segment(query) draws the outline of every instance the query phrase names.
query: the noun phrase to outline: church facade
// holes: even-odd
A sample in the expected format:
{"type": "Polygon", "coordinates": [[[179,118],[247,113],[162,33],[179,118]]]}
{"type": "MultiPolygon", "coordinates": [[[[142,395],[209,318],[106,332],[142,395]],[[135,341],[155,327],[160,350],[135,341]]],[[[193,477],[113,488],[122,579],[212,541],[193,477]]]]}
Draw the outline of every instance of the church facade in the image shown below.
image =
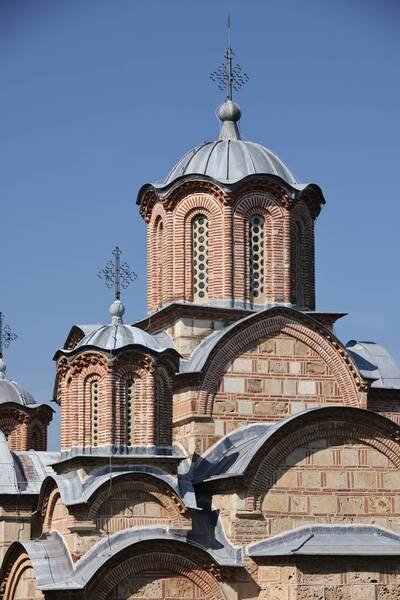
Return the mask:
{"type": "Polygon", "coordinates": [[[352,340],[345,346],[334,334],[334,324],[344,314],[320,312],[315,307],[314,226],[325,201],[319,185],[299,183],[284,163],[265,146],[242,139],[239,130],[240,111],[228,83],[227,99],[219,108],[220,131],[218,139],[198,145],[178,162],[162,184],[146,184],[138,192],[137,205],[148,231],[148,317],[133,325],[123,323],[124,306],[118,294],[111,305],[109,324],[74,325],[55,356],[56,370],[54,400],[61,408],[60,452],[46,452],[46,431],[53,409],[37,403],[29,393],[6,376],[5,362],[0,358],[0,596],[6,600],[180,600],[398,600],[400,590],[400,370],[385,349],[375,343],[352,340]]]}

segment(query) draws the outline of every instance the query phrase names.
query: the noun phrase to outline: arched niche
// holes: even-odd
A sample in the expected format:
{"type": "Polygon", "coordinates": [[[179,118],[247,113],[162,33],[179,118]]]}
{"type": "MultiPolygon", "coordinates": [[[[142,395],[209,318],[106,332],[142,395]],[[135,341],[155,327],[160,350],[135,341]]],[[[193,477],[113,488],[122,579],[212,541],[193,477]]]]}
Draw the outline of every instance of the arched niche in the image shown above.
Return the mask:
{"type": "Polygon", "coordinates": [[[137,597],[147,600],[157,598],[161,600],[177,600],[182,598],[204,600],[227,600],[219,582],[213,573],[217,570],[209,560],[189,546],[182,544],[170,543],[166,544],[144,543],[135,549],[134,555],[124,559],[117,556],[100,571],[89,588],[88,600],[128,600],[137,597]]]}
{"type": "Polygon", "coordinates": [[[13,561],[9,560],[9,569],[6,564],[6,572],[0,590],[1,597],[5,600],[44,600],[45,596],[37,587],[36,575],[31,562],[27,554],[21,550],[17,550],[13,561]]]}
{"type": "MultiPolygon", "coordinates": [[[[216,395],[224,395],[234,402],[239,395],[241,401],[248,399],[255,405],[257,399],[262,402],[271,398],[291,397],[298,403],[303,402],[303,407],[292,412],[307,408],[306,402],[323,403],[327,397],[332,397],[332,401],[350,406],[361,406],[363,386],[361,379],[345,350],[335,336],[312,319],[294,310],[281,307],[271,309],[240,322],[220,338],[210,353],[203,369],[203,376],[198,394],[199,413],[210,415],[214,414],[216,395]],[[323,383],[325,381],[332,384],[334,392],[328,392],[323,383]],[[231,379],[226,386],[221,383],[225,376],[231,379]],[[272,382],[278,382],[274,389],[272,382]],[[283,381],[290,382],[283,386],[283,381]]],[[[249,406],[244,414],[247,420],[258,420],[263,412],[254,410],[254,406],[249,406]]],[[[279,419],[292,413],[281,412],[275,416],[279,419]]],[[[238,407],[230,412],[237,415],[238,407]]]]}
{"type": "Polygon", "coordinates": [[[343,407],[335,407],[308,412],[291,421],[270,437],[254,457],[247,476],[248,486],[245,496],[246,510],[260,513],[266,522],[264,535],[272,535],[310,523],[329,523],[333,524],[372,523],[400,532],[400,507],[398,500],[400,489],[400,451],[398,427],[387,419],[362,410],[343,407]]]}
{"type": "Polygon", "coordinates": [[[175,529],[190,529],[190,521],[186,513],[186,509],[178,497],[165,485],[161,481],[153,482],[150,477],[123,477],[106,483],[98,489],[88,504],[87,519],[94,522],[99,532],[112,533],[133,527],[165,526],[175,529]]]}

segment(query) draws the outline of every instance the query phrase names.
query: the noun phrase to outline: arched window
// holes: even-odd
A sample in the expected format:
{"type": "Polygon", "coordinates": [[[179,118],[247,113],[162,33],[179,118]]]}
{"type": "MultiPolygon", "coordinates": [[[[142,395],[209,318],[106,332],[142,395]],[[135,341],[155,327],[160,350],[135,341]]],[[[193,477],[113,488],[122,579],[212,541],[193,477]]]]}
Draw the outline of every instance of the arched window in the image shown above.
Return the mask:
{"type": "Polygon", "coordinates": [[[130,379],[126,381],[125,393],[126,403],[126,444],[130,446],[134,444],[134,379],[130,379]]]}
{"type": "Polygon", "coordinates": [[[161,217],[157,220],[155,229],[156,235],[156,262],[155,269],[156,267],[157,297],[157,302],[158,306],[162,306],[163,302],[164,273],[163,271],[164,255],[164,236],[163,223],[161,217]]]}
{"type": "Polygon", "coordinates": [[[258,302],[263,301],[265,296],[264,291],[265,281],[264,272],[264,217],[257,214],[252,216],[249,221],[249,257],[250,263],[249,267],[250,275],[250,298],[251,302],[258,302]]]}
{"type": "Polygon", "coordinates": [[[192,258],[193,280],[193,295],[195,300],[198,299],[202,300],[208,297],[208,220],[206,216],[200,214],[195,217],[192,222],[192,258]]]}
{"type": "Polygon", "coordinates": [[[92,437],[92,445],[97,447],[99,438],[99,380],[95,380],[90,383],[90,391],[91,413],[92,437]]]}
{"type": "Polygon", "coordinates": [[[303,307],[305,302],[304,285],[304,269],[303,265],[304,259],[304,250],[303,246],[304,242],[303,229],[301,223],[297,220],[295,227],[295,279],[296,301],[297,306],[303,307]]]}

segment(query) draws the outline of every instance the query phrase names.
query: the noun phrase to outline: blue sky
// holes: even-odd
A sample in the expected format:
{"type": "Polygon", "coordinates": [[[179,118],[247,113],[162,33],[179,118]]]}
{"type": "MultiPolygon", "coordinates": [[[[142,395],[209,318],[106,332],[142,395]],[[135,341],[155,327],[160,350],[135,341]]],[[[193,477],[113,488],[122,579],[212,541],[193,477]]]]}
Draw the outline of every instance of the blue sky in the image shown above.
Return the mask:
{"type": "MultiPolygon", "coordinates": [[[[127,321],[133,322],[145,315],[145,228],[135,206],[136,193],[144,182],[161,180],[184,152],[205,139],[213,139],[219,130],[215,110],[224,97],[207,77],[224,58],[226,14],[232,14],[233,44],[237,60],[251,77],[248,84],[236,97],[242,108],[241,132],[245,138],[261,142],[279,155],[302,182],[319,183],[327,200],[316,227],[317,303],[320,310],[349,312],[349,316],[338,323],[337,334],[345,342],[352,338],[379,341],[400,361],[399,268],[398,222],[400,215],[397,181],[400,155],[399,106],[400,10],[396,1],[342,0],[197,1],[159,0],[0,0],[0,100],[1,122],[0,153],[1,250],[0,307],[19,336],[6,353],[9,375],[27,387],[42,402],[51,399],[55,369],[52,357],[74,323],[105,322],[112,295],[96,276],[117,243],[139,278],[124,295],[127,321]]],[[[50,432],[50,448],[58,448],[57,418],[50,432]]]]}

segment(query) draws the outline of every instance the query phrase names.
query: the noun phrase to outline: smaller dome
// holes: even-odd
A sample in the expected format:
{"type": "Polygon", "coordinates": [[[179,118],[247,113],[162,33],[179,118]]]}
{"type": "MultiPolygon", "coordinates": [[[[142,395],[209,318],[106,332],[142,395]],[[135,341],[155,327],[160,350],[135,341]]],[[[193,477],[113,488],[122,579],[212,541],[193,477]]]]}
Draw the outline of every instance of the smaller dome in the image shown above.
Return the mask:
{"type": "Polygon", "coordinates": [[[77,344],[76,348],[80,348],[91,345],[104,350],[115,350],[130,345],[139,345],[154,351],[160,352],[166,349],[159,342],[155,337],[144,331],[136,327],[119,323],[114,324],[110,324],[100,327],[93,332],[86,336],[77,344]]]}
{"type": "Polygon", "coordinates": [[[34,397],[21,386],[16,382],[5,377],[3,371],[0,375],[0,404],[12,403],[17,404],[24,406],[35,406],[36,404],[34,397]]]}

